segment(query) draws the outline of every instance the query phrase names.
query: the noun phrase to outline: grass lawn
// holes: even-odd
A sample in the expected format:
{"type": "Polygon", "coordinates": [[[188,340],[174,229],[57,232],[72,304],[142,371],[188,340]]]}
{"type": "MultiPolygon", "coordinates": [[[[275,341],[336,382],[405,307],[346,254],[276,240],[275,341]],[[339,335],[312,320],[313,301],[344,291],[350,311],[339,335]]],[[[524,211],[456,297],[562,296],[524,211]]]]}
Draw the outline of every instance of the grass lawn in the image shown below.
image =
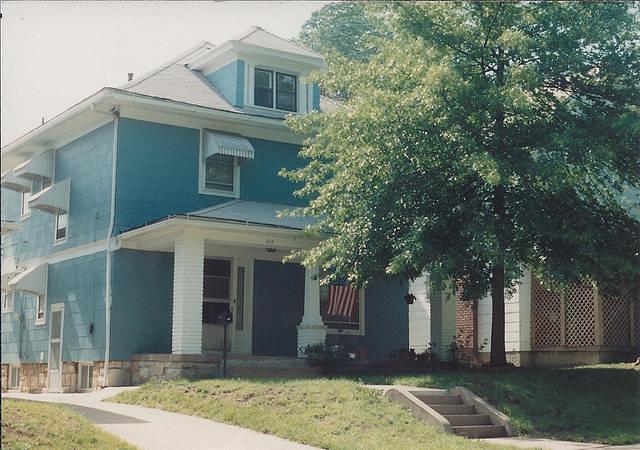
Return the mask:
{"type": "Polygon", "coordinates": [[[6,399],[2,399],[2,449],[134,449],[136,448],[102,431],[82,417],[63,406],[44,403],[6,399]]]}
{"type": "Polygon", "coordinates": [[[456,385],[466,387],[488,401],[510,417],[515,428],[522,434],[532,436],[613,444],[628,444],[640,442],[640,370],[633,368],[631,364],[611,364],[560,369],[519,369],[503,372],[436,372],[418,375],[382,377],[367,377],[362,381],[381,384],[399,384],[428,387],[448,388],[456,385]]]}
{"type": "Polygon", "coordinates": [[[423,449],[427,448],[450,449],[461,449],[498,448],[487,444],[441,433],[417,420],[407,411],[354,381],[346,380],[286,380],[278,379],[217,380],[160,382],[143,385],[140,389],[119,394],[113,401],[135,404],[203,417],[240,426],[275,435],[295,441],[329,449],[423,449]]]}

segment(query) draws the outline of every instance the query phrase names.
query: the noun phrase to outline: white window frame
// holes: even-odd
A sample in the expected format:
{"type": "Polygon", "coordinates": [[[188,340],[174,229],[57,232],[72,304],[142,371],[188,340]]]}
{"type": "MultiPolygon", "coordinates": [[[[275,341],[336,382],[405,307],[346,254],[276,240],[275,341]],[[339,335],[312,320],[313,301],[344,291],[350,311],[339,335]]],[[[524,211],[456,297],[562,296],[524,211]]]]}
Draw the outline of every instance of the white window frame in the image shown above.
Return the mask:
{"type": "Polygon", "coordinates": [[[57,238],[58,225],[61,214],[57,214],[55,217],[54,222],[54,245],[60,244],[66,242],[67,242],[68,238],[69,230],[69,219],[70,217],[68,212],[62,215],[66,215],[67,221],[65,229],[65,233],[64,237],[60,238],[57,238]]]}
{"type": "Polygon", "coordinates": [[[21,380],[21,366],[17,364],[12,364],[10,365],[9,366],[9,371],[8,375],[7,386],[8,390],[13,391],[20,390],[21,380]],[[11,375],[14,370],[18,370],[17,385],[12,384],[12,380],[15,378],[11,375]]]}
{"type": "Polygon", "coordinates": [[[31,215],[31,208],[30,208],[28,203],[30,198],[32,194],[31,192],[24,192],[19,195],[21,195],[20,214],[20,220],[24,220],[30,217],[31,215]],[[25,207],[26,204],[26,209],[25,207]]]}
{"type": "Polygon", "coordinates": [[[234,165],[234,174],[233,191],[226,191],[206,188],[206,161],[204,149],[204,130],[200,129],[200,134],[199,170],[199,193],[202,194],[233,198],[240,198],[240,166],[237,157],[233,157],[234,165]]]}
{"type": "Polygon", "coordinates": [[[294,70],[281,69],[263,64],[251,64],[246,62],[245,99],[245,105],[255,109],[280,113],[285,114],[300,114],[309,111],[308,103],[309,91],[307,83],[301,82],[302,74],[294,70]],[[296,78],[296,111],[283,110],[276,108],[276,73],[295,76],[296,78]],[[273,73],[273,108],[255,105],[254,93],[255,83],[255,69],[270,71],[273,73]]]}
{"type": "Polygon", "coordinates": [[[42,325],[46,324],[47,310],[47,300],[46,295],[38,294],[34,294],[35,300],[35,325],[42,325]],[[41,301],[42,303],[42,308],[43,314],[41,318],[38,318],[38,306],[41,301]]]}
{"type": "Polygon", "coordinates": [[[94,365],[93,362],[78,362],[78,391],[83,392],[88,392],[93,390],[93,386],[94,378],[93,376],[91,377],[92,385],[88,385],[88,383],[86,387],[83,387],[83,383],[88,382],[88,380],[85,380],[83,376],[83,368],[88,368],[88,373],[90,372],[93,374],[94,365]]]}
{"type": "Polygon", "coordinates": [[[15,304],[15,299],[13,291],[2,290],[2,296],[1,313],[8,313],[13,312],[15,304]]]}
{"type": "Polygon", "coordinates": [[[340,325],[342,322],[336,322],[326,321],[323,317],[323,322],[327,328],[327,334],[343,335],[364,336],[365,334],[365,289],[359,289],[359,299],[358,303],[359,313],[359,325],[358,329],[348,329],[336,327],[334,328],[330,325],[340,325]]]}

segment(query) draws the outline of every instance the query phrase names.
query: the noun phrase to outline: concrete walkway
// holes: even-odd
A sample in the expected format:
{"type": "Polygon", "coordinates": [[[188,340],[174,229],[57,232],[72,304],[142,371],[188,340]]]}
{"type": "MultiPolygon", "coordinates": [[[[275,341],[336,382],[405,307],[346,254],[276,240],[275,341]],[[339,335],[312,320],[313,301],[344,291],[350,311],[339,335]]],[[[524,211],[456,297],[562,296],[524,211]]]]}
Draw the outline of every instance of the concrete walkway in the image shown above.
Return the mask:
{"type": "Polygon", "coordinates": [[[77,394],[51,394],[3,393],[2,397],[7,398],[67,404],[104,430],[144,450],[196,450],[213,449],[236,450],[240,449],[281,450],[313,450],[313,447],[292,442],[284,439],[235,426],[224,424],[201,418],[132,405],[104,402],[102,400],[125,390],[137,388],[108,388],[97,392],[77,394]]]}

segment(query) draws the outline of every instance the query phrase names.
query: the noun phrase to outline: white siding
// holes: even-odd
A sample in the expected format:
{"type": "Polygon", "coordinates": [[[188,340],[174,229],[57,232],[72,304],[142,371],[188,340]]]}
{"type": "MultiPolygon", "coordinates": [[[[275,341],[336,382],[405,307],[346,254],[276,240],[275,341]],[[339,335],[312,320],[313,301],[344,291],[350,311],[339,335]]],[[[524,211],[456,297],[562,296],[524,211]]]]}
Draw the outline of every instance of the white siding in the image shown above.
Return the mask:
{"type": "Polygon", "coordinates": [[[429,278],[426,274],[409,283],[409,290],[416,298],[413,304],[409,305],[409,347],[414,349],[418,353],[426,351],[428,343],[431,341],[431,312],[428,283],[429,278]]]}
{"type": "MultiPolygon", "coordinates": [[[[505,345],[506,351],[530,351],[530,307],[531,285],[531,274],[527,271],[521,279],[513,295],[505,298],[505,345]]],[[[490,295],[488,295],[478,302],[478,347],[482,346],[486,339],[487,344],[482,351],[490,352],[491,328],[492,312],[490,295]]]]}

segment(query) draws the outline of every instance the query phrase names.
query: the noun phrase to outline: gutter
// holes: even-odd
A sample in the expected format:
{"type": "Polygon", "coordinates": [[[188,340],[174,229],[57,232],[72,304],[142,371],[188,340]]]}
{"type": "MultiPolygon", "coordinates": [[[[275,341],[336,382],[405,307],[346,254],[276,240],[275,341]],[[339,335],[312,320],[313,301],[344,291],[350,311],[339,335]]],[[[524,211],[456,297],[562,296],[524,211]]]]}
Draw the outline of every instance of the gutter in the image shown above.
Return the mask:
{"type": "Polygon", "coordinates": [[[110,214],[110,219],[107,237],[106,258],[105,283],[105,347],[103,387],[109,387],[109,382],[108,377],[110,358],[111,322],[112,282],[112,253],[117,247],[116,242],[118,238],[113,236],[115,225],[116,199],[116,171],[120,114],[118,110],[114,110],[112,114],[114,122],[114,131],[112,158],[112,176],[110,214]]]}

